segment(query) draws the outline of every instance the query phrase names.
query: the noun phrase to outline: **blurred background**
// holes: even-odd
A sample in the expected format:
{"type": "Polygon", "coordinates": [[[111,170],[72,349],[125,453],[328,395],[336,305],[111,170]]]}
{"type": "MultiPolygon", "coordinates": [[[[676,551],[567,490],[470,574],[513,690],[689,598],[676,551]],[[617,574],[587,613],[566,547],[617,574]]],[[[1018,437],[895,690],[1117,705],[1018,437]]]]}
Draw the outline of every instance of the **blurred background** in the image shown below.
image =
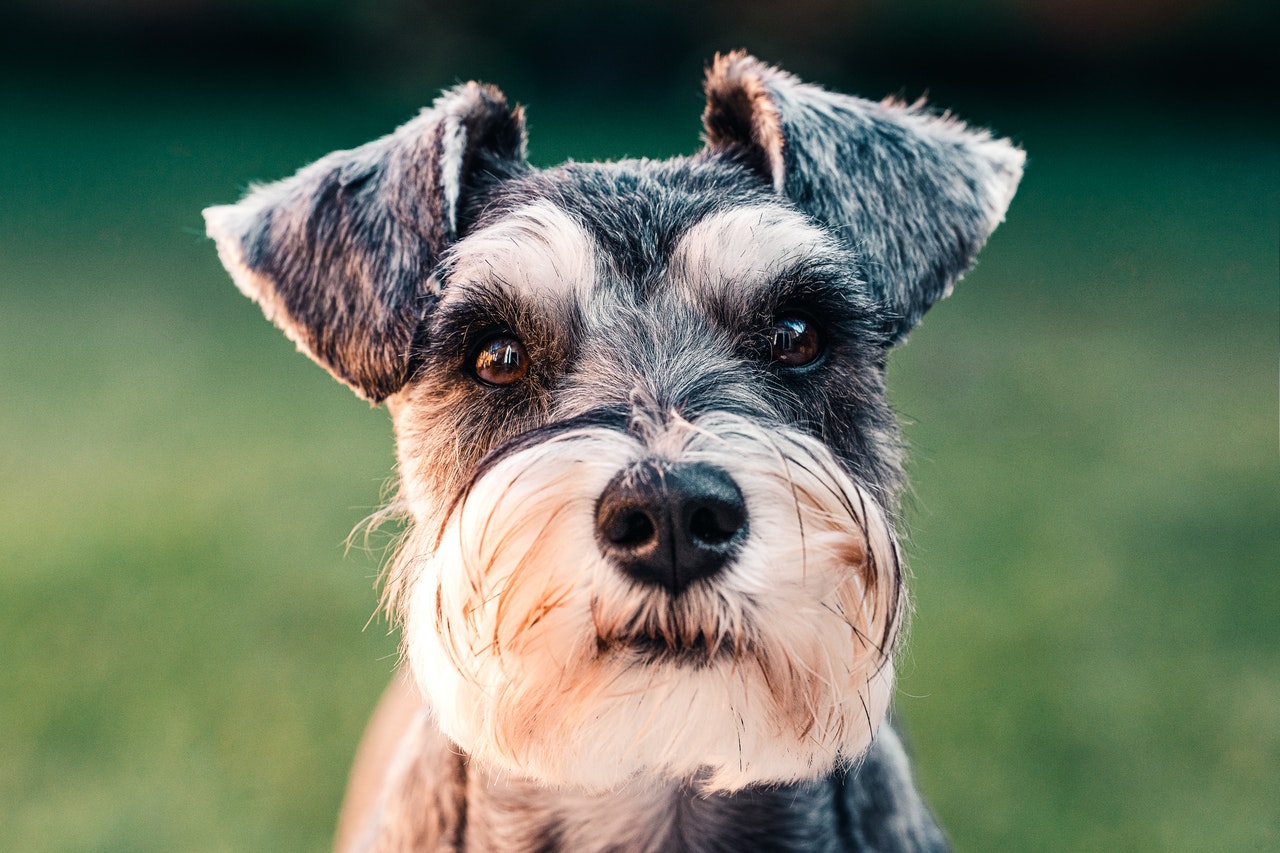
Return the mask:
{"type": "Polygon", "coordinates": [[[920,97],[1014,138],[1030,153],[1026,178],[1004,224],[953,298],[936,307],[891,364],[891,387],[913,448],[909,551],[917,606],[896,709],[913,744],[921,784],[960,850],[1262,850],[1280,847],[1280,457],[1277,451],[1280,179],[1274,75],[1279,6],[1269,0],[971,0],[547,2],[447,4],[420,0],[8,0],[0,19],[0,850],[322,850],[328,845],[354,744],[394,664],[396,639],[374,609],[381,542],[345,549],[346,534],[378,505],[393,464],[389,422],[305,359],[234,288],[202,234],[201,207],[236,199],[250,181],[279,178],[324,153],[384,134],[456,80],[485,78],[528,107],[533,161],[689,154],[698,149],[701,71],[715,51],[743,47],[808,79],[860,95],[920,97]]]}

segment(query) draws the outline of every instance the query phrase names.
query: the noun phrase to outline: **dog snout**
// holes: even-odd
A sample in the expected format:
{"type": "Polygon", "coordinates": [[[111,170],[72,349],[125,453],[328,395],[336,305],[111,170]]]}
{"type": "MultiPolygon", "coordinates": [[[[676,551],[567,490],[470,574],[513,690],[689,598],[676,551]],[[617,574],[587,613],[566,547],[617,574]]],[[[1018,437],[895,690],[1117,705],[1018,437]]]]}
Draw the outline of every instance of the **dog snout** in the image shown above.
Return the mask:
{"type": "Polygon", "coordinates": [[[706,463],[668,464],[648,460],[615,476],[602,493],[597,508],[597,535],[602,551],[627,575],[640,583],[662,587],[677,595],[694,582],[716,575],[730,560],[745,541],[747,530],[747,509],[741,492],[728,472],[706,463]]]}

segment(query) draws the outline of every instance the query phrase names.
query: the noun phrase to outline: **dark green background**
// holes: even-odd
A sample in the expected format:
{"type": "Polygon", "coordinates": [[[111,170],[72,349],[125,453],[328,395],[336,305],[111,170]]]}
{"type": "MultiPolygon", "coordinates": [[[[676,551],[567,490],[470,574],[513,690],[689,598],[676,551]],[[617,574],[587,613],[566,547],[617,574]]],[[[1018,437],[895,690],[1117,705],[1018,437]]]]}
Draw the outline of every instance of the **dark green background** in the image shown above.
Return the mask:
{"type": "Polygon", "coordinates": [[[1280,466],[1277,453],[1278,155],[1274,99],[1262,81],[1277,20],[1270,3],[957,3],[642,4],[446,7],[391,0],[361,4],[210,1],[163,5],[100,2],[14,3],[0,38],[0,850],[316,850],[327,846],[354,743],[394,663],[395,639],[373,614],[380,542],[344,551],[346,534],[377,506],[392,465],[389,423],[301,356],[233,287],[201,233],[200,208],[236,198],[250,180],[280,177],[321,154],[383,134],[455,80],[481,75],[529,106],[532,159],[663,156],[697,150],[700,68],[716,49],[746,46],[806,77],[866,95],[920,95],[1013,137],[1030,153],[1024,185],[978,266],[893,359],[890,380],[914,450],[909,542],[916,606],[897,707],[913,741],[921,783],[961,850],[1264,850],[1280,846],[1280,466]]]}

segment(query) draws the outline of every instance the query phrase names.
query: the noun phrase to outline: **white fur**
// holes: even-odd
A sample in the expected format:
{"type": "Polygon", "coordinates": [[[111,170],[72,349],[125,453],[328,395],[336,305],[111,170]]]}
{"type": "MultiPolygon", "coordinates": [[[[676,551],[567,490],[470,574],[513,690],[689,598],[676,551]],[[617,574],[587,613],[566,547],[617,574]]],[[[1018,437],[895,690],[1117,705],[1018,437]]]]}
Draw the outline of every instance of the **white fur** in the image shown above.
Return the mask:
{"type": "Polygon", "coordinates": [[[596,257],[594,241],[569,214],[548,202],[537,202],[516,210],[497,223],[468,236],[454,248],[450,281],[455,292],[464,293],[468,283],[490,285],[499,282],[509,285],[512,291],[527,295],[530,303],[545,295],[587,295],[596,280],[596,257]]]}
{"type": "Polygon", "coordinates": [[[439,169],[444,192],[445,209],[448,225],[448,234],[453,238],[457,233],[457,207],[460,195],[462,167],[466,152],[467,136],[466,128],[458,116],[451,112],[443,118],[443,131],[441,148],[439,158],[439,169]]]}
{"type": "Polygon", "coordinates": [[[551,785],[609,789],[645,774],[698,781],[706,790],[734,790],[750,784],[814,778],[865,750],[885,712],[893,682],[892,660],[874,644],[896,632],[901,606],[893,580],[898,558],[881,511],[839,468],[819,442],[796,432],[766,430],[741,418],[715,414],[691,423],[677,419],[647,442],[615,430],[591,429],[563,435],[507,457],[484,476],[447,521],[438,537],[417,531],[401,553],[409,574],[405,628],[406,657],[444,732],[479,762],[551,785]],[[737,559],[723,573],[676,598],[628,580],[600,554],[594,535],[595,503],[616,472],[653,453],[658,446],[668,461],[715,464],[730,473],[742,489],[749,513],[749,536],[737,559]],[[655,659],[611,641],[627,633],[638,619],[663,638],[707,636],[735,651],[699,664],[655,659]]]}
{"type": "Polygon", "coordinates": [[[830,246],[830,237],[798,213],[773,204],[734,208],[706,216],[686,231],[672,252],[671,277],[674,283],[691,296],[703,298],[708,294],[736,293],[771,285],[795,263],[813,255],[816,249],[830,246]]]}

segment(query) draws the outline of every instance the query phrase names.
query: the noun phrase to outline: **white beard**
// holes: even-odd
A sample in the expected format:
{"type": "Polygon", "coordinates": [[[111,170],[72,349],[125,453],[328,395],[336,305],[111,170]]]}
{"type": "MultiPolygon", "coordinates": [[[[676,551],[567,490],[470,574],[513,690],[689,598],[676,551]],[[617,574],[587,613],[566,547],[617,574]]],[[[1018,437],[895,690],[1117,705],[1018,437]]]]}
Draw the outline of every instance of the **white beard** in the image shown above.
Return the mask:
{"type": "Polygon", "coordinates": [[[616,430],[588,428],[565,433],[508,455],[484,474],[440,526],[420,523],[410,531],[398,558],[407,661],[442,730],[477,762],[554,786],[614,788],[640,775],[695,781],[706,791],[732,791],[748,785],[816,778],[865,750],[885,713],[893,686],[892,648],[905,608],[897,549],[881,508],[844,472],[818,440],[789,430],[766,430],[743,418],[714,414],[691,423],[678,419],[643,440],[616,430]],[[670,463],[708,463],[729,472],[744,496],[749,518],[748,535],[736,557],[724,570],[675,596],[629,579],[601,554],[595,532],[597,498],[615,474],[640,460],[657,457],[670,463]]]}

